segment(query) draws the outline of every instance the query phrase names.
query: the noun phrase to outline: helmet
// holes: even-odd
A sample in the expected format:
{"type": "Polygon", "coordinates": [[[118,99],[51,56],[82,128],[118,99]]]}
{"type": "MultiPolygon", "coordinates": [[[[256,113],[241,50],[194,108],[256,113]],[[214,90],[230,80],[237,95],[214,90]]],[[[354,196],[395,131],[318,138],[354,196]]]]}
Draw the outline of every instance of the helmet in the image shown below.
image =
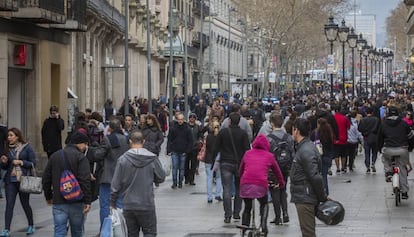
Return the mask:
{"type": "Polygon", "coordinates": [[[317,206],[316,215],[317,218],[323,222],[328,225],[336,225],[341,222],[343,221],[345,214],[345,210],[342,204],[337,201],[329,200],[327,200],[317,206]]]}

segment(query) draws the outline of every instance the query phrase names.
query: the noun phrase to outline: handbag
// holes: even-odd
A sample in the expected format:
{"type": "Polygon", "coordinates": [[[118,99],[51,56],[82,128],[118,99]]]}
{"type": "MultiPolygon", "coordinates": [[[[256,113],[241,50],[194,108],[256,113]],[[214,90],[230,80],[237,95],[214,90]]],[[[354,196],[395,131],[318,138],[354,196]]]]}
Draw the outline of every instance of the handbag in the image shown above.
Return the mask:
{"type": "Polygon", "coordinates": [[[321,142],[318,136],[318,132],[316,129],[315,134],[315,139],[314,143],[320,155],[323,155],[323,147],[321,142]]]}
{"type": "Polygon", "coordinates": [[[37,177],[37,175],[33,163],[32,165],[32,169],[31,169],[33,176],[28,176],[30,175],[25,176],[21,176],[20,187],[19,186],[20,191],[26,193],[41,194],[43,189],[42,188],[42,179],[41,177],[37,177]]]}
{"type": "Polygon", "coordinates": [[[202,161],[204,162],[206,154],[206,139],[204,136],[202,143],[202,145],[198,153],[197,158],[198,161],[202,161]]]}

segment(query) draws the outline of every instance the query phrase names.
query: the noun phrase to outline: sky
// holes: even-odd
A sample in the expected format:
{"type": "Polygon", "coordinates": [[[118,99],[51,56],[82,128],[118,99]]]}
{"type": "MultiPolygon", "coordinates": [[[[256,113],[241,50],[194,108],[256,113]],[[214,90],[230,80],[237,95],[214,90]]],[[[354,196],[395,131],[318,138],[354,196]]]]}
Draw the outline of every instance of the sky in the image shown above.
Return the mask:
{"type": "Polygon", "coordinates": [[[350,0],[355,2],[358,8],[361,10],[362,14],[375,14],[377,21],[377,47],[383,47],[385,43],[386,33],[386,19],[390,14],[390,12],[403,0],[350,0]]]}

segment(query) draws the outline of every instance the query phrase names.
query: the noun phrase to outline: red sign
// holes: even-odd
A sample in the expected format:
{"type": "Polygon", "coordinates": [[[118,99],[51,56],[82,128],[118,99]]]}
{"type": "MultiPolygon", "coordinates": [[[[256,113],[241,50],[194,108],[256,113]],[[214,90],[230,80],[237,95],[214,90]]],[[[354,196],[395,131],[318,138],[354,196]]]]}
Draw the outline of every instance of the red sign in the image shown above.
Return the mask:
{"type": "Polygon", "coordinates": [[[14,50],[14,64],[20,66],[24,66],[26,65],[27,53],[27,46],[22,44],[18,45],[15,45],[14,50]]]}

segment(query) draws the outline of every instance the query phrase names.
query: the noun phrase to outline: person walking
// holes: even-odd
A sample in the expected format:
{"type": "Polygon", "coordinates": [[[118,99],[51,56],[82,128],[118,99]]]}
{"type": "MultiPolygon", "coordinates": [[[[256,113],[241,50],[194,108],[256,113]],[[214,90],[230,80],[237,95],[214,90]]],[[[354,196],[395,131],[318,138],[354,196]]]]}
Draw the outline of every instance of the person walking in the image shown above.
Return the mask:
{"type": "Polygon", "coordinates": [[[164,137],[159,123],[156,117],[152,114],[148,114],[146,117],[146,126],[142,129],[142,133],[145,139],[144,148],[157,155],[158,156],[161,150],[161,146],[164,141],[164,137]]]}
{"type": "MultiPolygon", "coordinates": [[[[6,147],[8,134],[8,130],[7,126],[1,123],[0,124],[0,157],[6,154],[6,147]]],[[[3,171],[4,170],[0,169],[0,199],[4,198],[3,197],[2,191],[3,183],[3,171]]],[[[0,113],[0,122],[2,118],[1,114],[0,113]]]]}
{"type": "Polygon", "coordinates": [[[58,150],[62,149],[62,141],[61,134],[64,129],[64,121],[60,116],[58,112],[58,107],[53,105],[52,105],[49,110],[50,114],[48,118],[44,121],[41,132],[42,136],[42,142],[44,151],[47,153],[49,159],[51,155],[58,150]]]}
{"type": "Polygon", "coordinates": [[[293,126],[293,138],[297,143],[297,147],[294,160],[292,166],[290,176],[291,183],[290,187],[291,195],[291,202],[295,204],[299,220],[302,236],[309,237],[316,237],[315,207],[321,202],[323,202],[329,199],[324,190],[322,177],[320,173],[321,169],[321,162],[319,153],[316,147],[309,138],[310,125],[309,121],[298,117],[293,126]]]}
{"type": "Polygon", "coordinates": [[[213,170],[213,164],[216,158],[214,155],[214,149],[216,145],[217,136],[220,129],[220,125],[217,118],[217,121],[212,122],[208,134],[206,138],[206,152],[204,161],[205,163],[205,167],[207,187],[207,202],[212,204],[213,200],[213,194],[212,190],[213,188],[213,184],[214,172],[215,174],[215,181],[216,186],[215,195],[215,199],[218,201],[222,201],[222,185],[221,178],[220,169],[213,170]]]}
{"type": "Polygon", "coordinates": [[[129,237],[134,237],[138,236],[141,229],[145,237],[156,236],[157,232],[157,222],[154,196],[153,183],[158,184],[164,182],[166,175],[158,158],[157,155],[144,148],[145,139],[141,131],[134,131],[129,135],[130,145],[130,149],[119,158],[117,163],[111,185],[111,195],[110,204],[111,208],[116,208],[117,201],[122,193],[123,214],[126,221],[129,237]]]}
{"type": "Polygon", "coordinates": [[[193,146],[191,150],[187,155],[186,159],[185,172],[185,184],[194,185],[195,185],[195,176],[199,163],[197,159],[197,157],[200,147],[202,140],[202,128],[197,122],[197,118],[196,114],[192,113],[189,115],[189,119],[188,126],[191,131],[193,143],[193,146]]]}
{"type": "Polygon", "coordinates": [[[272,153],[269,152],[270,148],[270,144],[265,135],[262,134],[257,136],[252,145],[252,150],[246,151],[240,165],[240,197],[243,198],[245,206],[242,217],[242,225],[246,227],[250,226],[251,211],[254,199],[258,199],[260,204],[260,214],[261,218],[260,223],[261,232],[267,235],[268,231],[267,226],[268,208],[268,204],[267,204],[269,188],[268,179],[268,173],[270,169],[276,178],[277,188],[285,188],[285,181],[281,171],[272,153]]]}
{"type": "Polygon", "coordinates": [[[360,131],[364,139],[365,166],[367,170],[366,173],[368,174],[372,172],[374,173],[376,172],[375,163],[377,159],[378,147],[378,130],[381,123],[378,117],[373,116],[373,109],[369,106],[366,110],[367,116],[362,119],[358,126],[358,131],[360,131]]]}
{"type": "Polygon", "coordinates": [[[6,170],[6,173],[4,179],[6,198],[5,223],[5,227],[0,235],[2,237],[6,237],[10,236],[12,218],[17,195],[18,194],[28,222],[28,227],[26,233],[28,235],[34,234],[35,230],[32,209],[30,205],[30,194],[22,192],[19,189],[22,174],[23,175],[28,175],[31,169],[36,166],[36,155],[30,144],[26,142],[21,131],[17,128],[9,128],[7,135],[7,142],[6,155],[1,155],[1,169],[6,170]]]}
{"type": "Polygon", "coordinates": [[[221,129],[217,138],[214,156],[215,158],[220,151],[220,167],[224,196],[223,194],[224,220],[225,223],[230,223],[232,215],[234,219],[240,219],[240,214],[242,202],[239,192],[240,181],[239,168],[240,163],[244,154],[250,147],[249,139],[247,133],[239,127],[240,118],[240,114],[236,112],[232,112],[229,116],[230,124],[229,128],[221,129]],[[232,209],[232,189],[233,185],[235,186],[234,206],[232,209]]]}
{"type": "Polygon", "coordinates": [[[167,150],[167,154],[171,154],[172,164],[172,175],[173,183],[171,189],[182,188],[182,183],[184,178],[185,164],[188,153],[192,151],[193,145],[193,139],[191,131],[187,124],[184,120],[184,115],[181,113],[176,116],[176,124],[171,127],[168,135],[167,150]]]}
{"type": "Polygon", "coordinates": [[[84,233],[84,222],[87,214],[91,207],[91,196],[90,171],[89,162],[84,153],[88,148],[88,144],[89,138],[84,134],[80,132],[75,132],[71,137],[69,143],[65,148],[54,153],[49,160],[46,166],[42,179],[44,194],[48,205],[53,205],[54,237],[66,237],[68,229],[67,226],[69,222],[72,237],[82,237],[84,233]],[[58,190],[60,189],[60,182],[61,174],[65,169],[69,169],[74,175],[78,181],[84,197],[81,200],[73,202],[67,201],[58,190]]]}

